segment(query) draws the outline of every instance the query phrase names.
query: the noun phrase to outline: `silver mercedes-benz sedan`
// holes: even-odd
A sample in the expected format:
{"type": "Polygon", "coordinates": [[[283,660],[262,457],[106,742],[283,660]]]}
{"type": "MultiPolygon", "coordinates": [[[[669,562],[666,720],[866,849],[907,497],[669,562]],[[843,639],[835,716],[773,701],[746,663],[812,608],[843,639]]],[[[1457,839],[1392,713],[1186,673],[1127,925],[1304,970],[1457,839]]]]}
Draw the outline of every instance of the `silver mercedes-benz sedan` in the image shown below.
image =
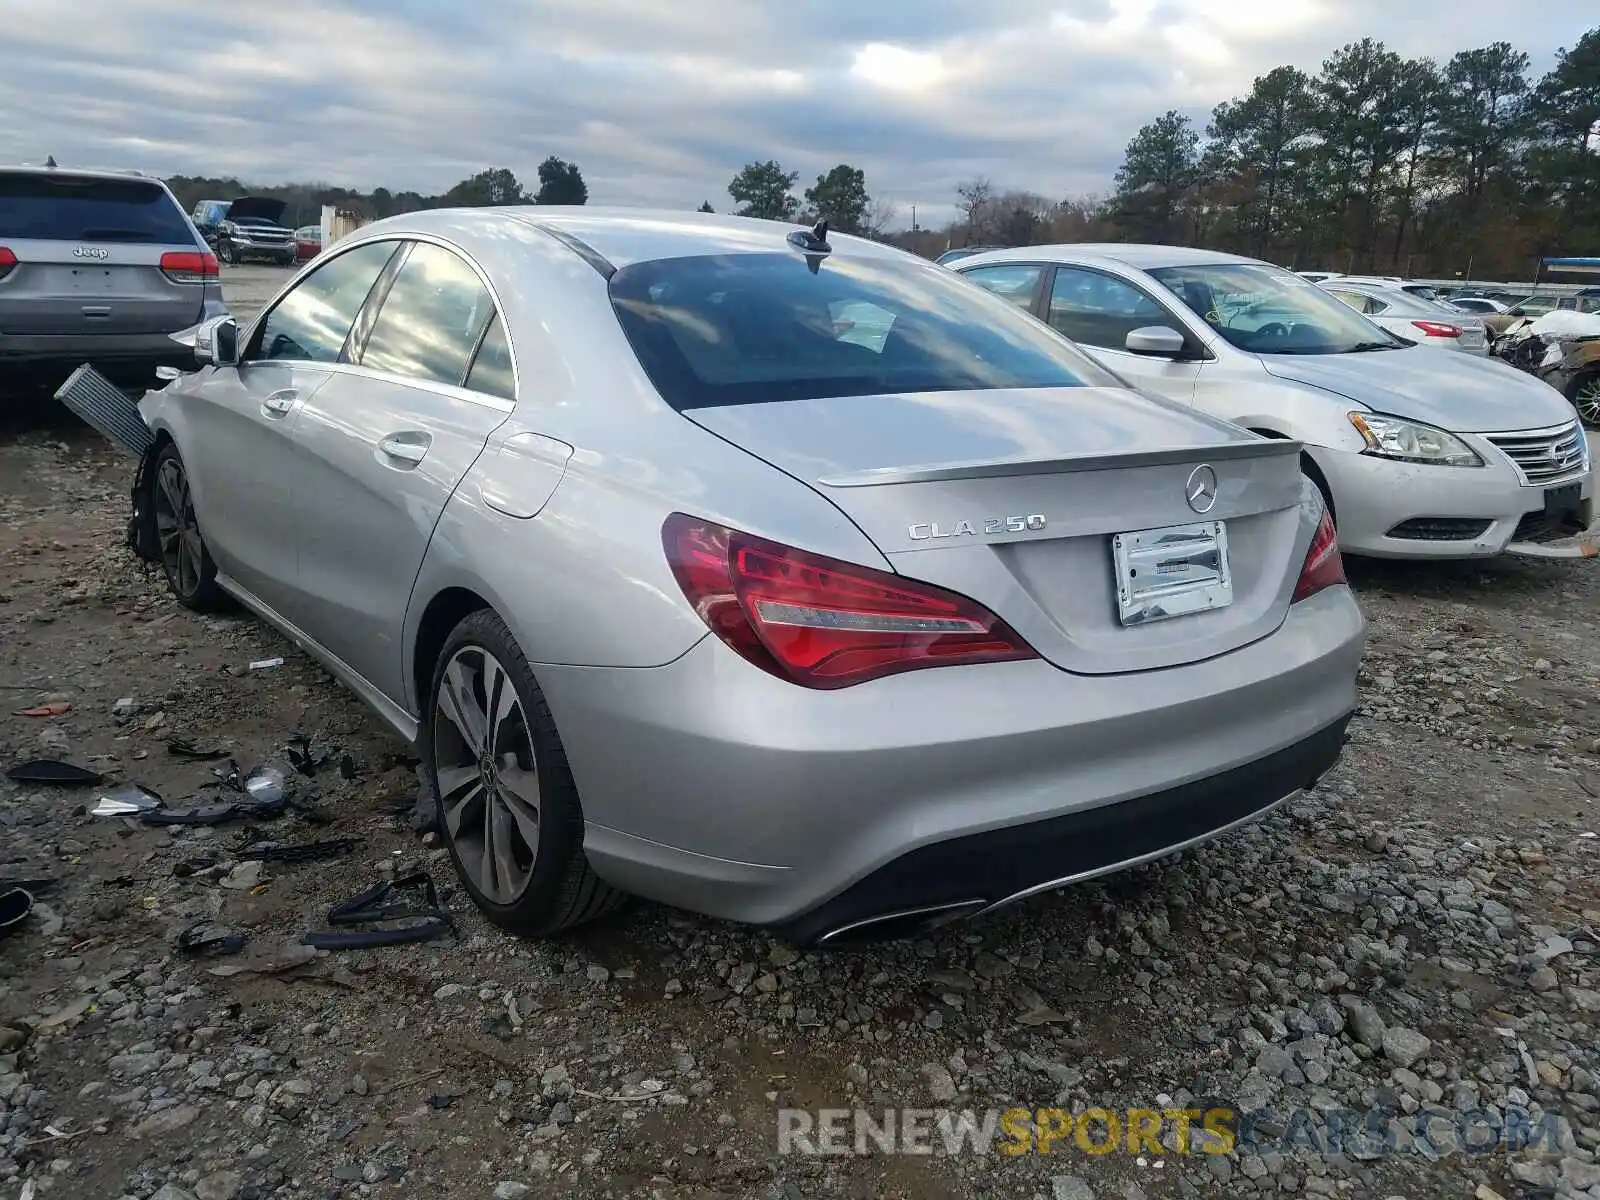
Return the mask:
{"type": "Polygon", "coordinates": [[[1299,469],[1298,449],[1130,389],[1050,330],[944,269],[875,243],[769,222],[687,214],[538,207],[423,212],[374,224],[328,248],[245,327],[224,318],[195,331],[201,369],[145,396],[141,412],[159,439],[146,459],[148,542],[181,602],[203,608],[231,595],[295,639],[417,746],[462,883],[492,921],[523,934],[545,935],[606,911],[626,892],[832,944],[924,928],[1195,844],[1259,816],[1323,775],[1341,751],[1365,631],[1326,511],[1299,469]]]}
{"type": "Polygon", "coordinates": [[[1418,340],[1388,331],[1328,294],[1339,279],[1317,285],[1271,264],[1217,252],[1172,246],[1085,244],[1025,247],[975,255],[953,264],[953,269],[1045,321],[1135,386],[1261,433],[1304,442],[1304,466],[1334,513],[1341,545],[1348,552],[1381,557],[1471,558],[1510,552],[1543,556],[1596,556],[1597,541],[1581,536],[1596,517],[1588,446],[1573,405],[1551,386],[1496,359],[1424,351],[1418,340]]]}

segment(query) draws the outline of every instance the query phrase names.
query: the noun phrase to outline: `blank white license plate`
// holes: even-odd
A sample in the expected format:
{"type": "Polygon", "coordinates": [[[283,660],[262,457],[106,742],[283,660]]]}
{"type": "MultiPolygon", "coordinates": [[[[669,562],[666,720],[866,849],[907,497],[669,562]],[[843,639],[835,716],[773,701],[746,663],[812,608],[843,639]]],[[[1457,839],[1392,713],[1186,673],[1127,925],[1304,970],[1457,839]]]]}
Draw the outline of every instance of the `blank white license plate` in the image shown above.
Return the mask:
{"type": "Polygon", "coordinates": [[[1482,331],[1468,330],[1463,332],[1461,340],[1464,345],[1474,347],[1478,347],[1485,344],[1485,335],[1482,331]]]}
{"type": "Polygon", "coordinates": [[[1112,545],[1120,622],[1129,626],[1228,607],[1233,597],[1225,522],[1212,521],[1157,529],[1120,533],[1113,536],[1112,545]]]}

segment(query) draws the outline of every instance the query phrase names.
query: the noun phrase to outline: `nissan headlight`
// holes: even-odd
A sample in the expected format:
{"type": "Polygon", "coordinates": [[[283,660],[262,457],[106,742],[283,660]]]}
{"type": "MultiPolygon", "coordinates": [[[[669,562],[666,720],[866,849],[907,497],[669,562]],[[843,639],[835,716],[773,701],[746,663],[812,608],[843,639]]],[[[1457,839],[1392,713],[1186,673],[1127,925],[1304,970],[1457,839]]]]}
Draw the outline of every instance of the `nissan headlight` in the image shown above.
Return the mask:
{"type": "Polygon", "coordinates": [[[1460,438],[1446,431],[1424,424],[1382,414],[1350,412],[1347,417],[1366,442],[1366,453],[1397,461],[1424,464],[1466,467],[1482,467],[1485,461],[1460,438]]]}

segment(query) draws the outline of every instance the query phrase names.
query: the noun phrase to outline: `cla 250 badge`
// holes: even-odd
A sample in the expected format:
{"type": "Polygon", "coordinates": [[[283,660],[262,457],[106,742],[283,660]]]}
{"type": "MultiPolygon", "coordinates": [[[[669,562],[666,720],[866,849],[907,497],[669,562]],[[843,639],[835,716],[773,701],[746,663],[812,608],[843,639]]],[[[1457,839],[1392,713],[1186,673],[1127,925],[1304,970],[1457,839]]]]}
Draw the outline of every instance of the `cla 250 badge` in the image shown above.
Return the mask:
{"type": "Polygon", "coordinates": [[[1042,530],[1046,524],[1046,517],[1041,514],[1024,515],[984,519],[980,522],[958,520],[953,527],[947,529],[934,522],[913,524],[909,528],[909,538],[916,541],[948,538],[965,535],[977,535],[981,524],[981,532],[986,535],[1042,530]]]}

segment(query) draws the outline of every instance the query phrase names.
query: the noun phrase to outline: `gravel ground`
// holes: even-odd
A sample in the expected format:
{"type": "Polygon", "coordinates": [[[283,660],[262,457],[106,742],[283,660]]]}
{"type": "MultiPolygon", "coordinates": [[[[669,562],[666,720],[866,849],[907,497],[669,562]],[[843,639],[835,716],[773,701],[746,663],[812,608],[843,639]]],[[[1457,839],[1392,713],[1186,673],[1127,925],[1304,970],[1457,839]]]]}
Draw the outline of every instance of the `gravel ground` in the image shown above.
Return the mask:
{"type": "MultiPolygon", "coordinates": [[[[57,754],[105,773],[110,783],[84,792],[0,782],[0,875],[56,877],[22,931],[0,943],[0,1199],[387,1197],[1100,1197],[1600,1197],[1600,592],[1596,564],[1509,562],[1435,567],[1350,564],[1373,633],[1351,745],[1318,792],[1220,843],[1089,886],[1035,899],[999,920],[849,954],[798,953],[762,934],[642,903],[558,942],[522,943],[494,931],[453,895],[458,936],[420,945],[303,957],[292,946],[336,902],[369,883],[421,866],[448,892],[449,864],[395,814],[415,793],[404,749],[308,659],[251,619],[189,615],[120,548],[130,465],[49,405],[11,403],[0,414],[0,764],[57,754]],[[1171,1121],[1158,1144],[1091,1156],[1068,1135],[1047,1154],[780,1155],[779,1108],[971,1108],[1235,1109],[1255,1114],[1256,1149],[1182,1153],[1171,1121]],[[135,780],[176,802],[214,784],[211,767],[169,753],[174,736],[225,750],[245,766],[278,761],[296,732],[334,759],[300,785],[292,814],[269,824],[169,831],[86,815],[100,793],[135,780]],[[241,862],[243,841],[358,838],[345,858],[300,864],[241,862]],[[201,920],[246,932],[243,952],[209,959],[179,952],[176,935],[201,920]],[[1349,1113],[1391,1115],[1390,1139],[1337,1133],[1349,1113]],[[13,712],[53,700],[71,707],[47,718],[13,712]],[[1462,1150],[1457,1129],[1499,1145],[1462,1150]],[[1517,1128],[1533,1130],[1530,1148],[1505,1148],[1517,1128]],[[279,656],[283,667],[250,672],[248,662],[279,656]]],[[[230,271],[230,291],[258,303],[282,273],[230,271]]]]}

